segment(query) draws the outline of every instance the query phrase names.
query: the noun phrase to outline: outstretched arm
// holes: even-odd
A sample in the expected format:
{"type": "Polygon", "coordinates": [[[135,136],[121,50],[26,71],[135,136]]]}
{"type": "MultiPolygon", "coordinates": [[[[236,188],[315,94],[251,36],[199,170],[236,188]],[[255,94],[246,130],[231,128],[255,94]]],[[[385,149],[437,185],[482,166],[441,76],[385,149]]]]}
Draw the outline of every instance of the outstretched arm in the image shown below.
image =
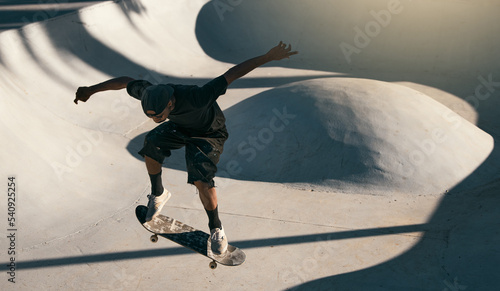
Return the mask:
{"type": "Polygon", "coordinates": [[[76,104],[78,104],[78,101],[85,102],[94,94],[98,92],[110,90],[118,90],[126,88],[128,83],[135,79],[128,77],[120,77],[111,79],[107,81],[91,86],[87,87],[79,87],[77,90],[74,102],[76,104]]]}
{"type": "Polygon", "coordinates": [[[291,45],[285,46],[287,45],[280,41],[278,45],[274,47],[265,54],[248,60],[229,69],[224,75],[227,81],[228,85],[232,83],[235,80],[245,75],[256,68],[265,64],[271,61],[284,59],[289,57],[298,53],[297,51],[291,51],[291,45]]]}

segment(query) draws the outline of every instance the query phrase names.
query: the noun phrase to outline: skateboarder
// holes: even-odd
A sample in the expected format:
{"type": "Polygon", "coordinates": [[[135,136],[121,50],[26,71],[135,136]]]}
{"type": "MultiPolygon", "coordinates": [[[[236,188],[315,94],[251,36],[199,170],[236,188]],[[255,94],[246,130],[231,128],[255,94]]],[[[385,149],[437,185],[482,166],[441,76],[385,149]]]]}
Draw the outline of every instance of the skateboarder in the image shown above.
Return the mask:
{"type": "Polygon", "coordinates": [[[213,179],[217,170],[217,164],[228,136],[225,124],[225,118],[216,101],[219,96],[225,94],[228,85],[258,67],[271,61],[284,59],[298,53],[282,42],[265,54],[248,60],[233,67],[222,75],[208,82],[204,86],[165,84],[154,85],[145,80],[135,80],[129,77],[119,77],[88,87],[79,87],[76,93],[75,104],[79,101],[85,102],[94,94],[101,91],[127,89],[127,93],[134,98],[140,100],[144,113],[156,123],[162,123],[146,135],[144,146],[138,153],[144,157],[147,170],[151,183],[151,195],[149,195],[148,211],[146,220],[149,221],[158,214],[171,196],[170,192],[163,187],[161,177],[163,159],[171,155],[171,151],[185,146],[188,177],[188,183],[195,185],[198,190],[201,201],[208,216],[212,251],[216,254],[221,254],[225,252],[227,247],[227,239],[221,222],[218,216],[218,207],[217,196],[213,179]]]}

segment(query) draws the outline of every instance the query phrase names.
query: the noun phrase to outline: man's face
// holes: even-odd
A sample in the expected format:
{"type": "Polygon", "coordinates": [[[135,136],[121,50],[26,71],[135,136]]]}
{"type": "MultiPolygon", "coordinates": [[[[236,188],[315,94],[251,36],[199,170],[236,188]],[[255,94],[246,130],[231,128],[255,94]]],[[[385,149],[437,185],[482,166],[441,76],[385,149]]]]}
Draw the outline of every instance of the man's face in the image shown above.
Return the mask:
{"type": "Polygon", "coordinates": [[[148,110],[146,113],[147,116],[151,118],[152,118],[155,123],[160,123],[165,121],[168,117],[173,108],[171,102],[169,102],[166,107],[162,112],[157,114],[157,113],[151,110],[148,110]]]}

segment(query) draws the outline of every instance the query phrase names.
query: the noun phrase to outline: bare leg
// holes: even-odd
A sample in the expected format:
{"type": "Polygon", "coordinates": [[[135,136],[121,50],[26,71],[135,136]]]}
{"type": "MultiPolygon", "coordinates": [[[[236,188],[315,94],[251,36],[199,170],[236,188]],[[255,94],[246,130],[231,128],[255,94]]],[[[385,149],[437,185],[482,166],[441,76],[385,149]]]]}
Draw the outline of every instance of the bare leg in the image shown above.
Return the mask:
{"type": "Polygon", "coordinates": [[[218,216],[218,209],[217,196],[215,188],[206,183],[199,181],[194,182],[194,183],[198,190],[200,195],[200,198],[209,218],[210,240],[212,252],[216,254],[222,254],[226,252],[228,244],[227,242],[227,238],[222,228],[222,224],[218,216]]]}
{"type": "Polygon", "coordinates": [[[217,196],[216,192],[215,187],[209,187],[211,186],[207,183],[200,181],[193,182],[197,188],[199,192],[201,201],[205,209],[205,210],[212,211],[216,208],[218,204],[217,200],[217,196]]]}
{"type": "Polygon", "coordinates": [[[161,172],[162,166],[160,163],[153,159],[148,157],[149,156],[145,156],[145,161],[147,170],[149,175],[155,175],[161,172]]]}

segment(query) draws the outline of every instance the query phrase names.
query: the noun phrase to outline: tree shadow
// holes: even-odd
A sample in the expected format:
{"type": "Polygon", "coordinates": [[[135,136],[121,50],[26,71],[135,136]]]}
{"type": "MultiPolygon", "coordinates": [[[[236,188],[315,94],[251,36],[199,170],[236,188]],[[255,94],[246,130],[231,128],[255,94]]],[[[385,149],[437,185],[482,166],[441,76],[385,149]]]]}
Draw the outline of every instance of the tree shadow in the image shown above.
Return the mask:
{"type": "Polygon", "coordinates": [[[43,21],[59,16],[73,12],[80,8],[104,1],[100,0],[88,0],[84,1],[78,0],[66,0],[58,2],[52,1],[48,1],[32,0],[24,0],[20,1],[16,0],[5,0],[0,2],[0,7],[10,7],[0,10],[0,33],[2,30],[17,29],[23,26],[31,23],[43,21]],[[40,5],[47,8],[41,10],[39,9],[40,5]]]}

